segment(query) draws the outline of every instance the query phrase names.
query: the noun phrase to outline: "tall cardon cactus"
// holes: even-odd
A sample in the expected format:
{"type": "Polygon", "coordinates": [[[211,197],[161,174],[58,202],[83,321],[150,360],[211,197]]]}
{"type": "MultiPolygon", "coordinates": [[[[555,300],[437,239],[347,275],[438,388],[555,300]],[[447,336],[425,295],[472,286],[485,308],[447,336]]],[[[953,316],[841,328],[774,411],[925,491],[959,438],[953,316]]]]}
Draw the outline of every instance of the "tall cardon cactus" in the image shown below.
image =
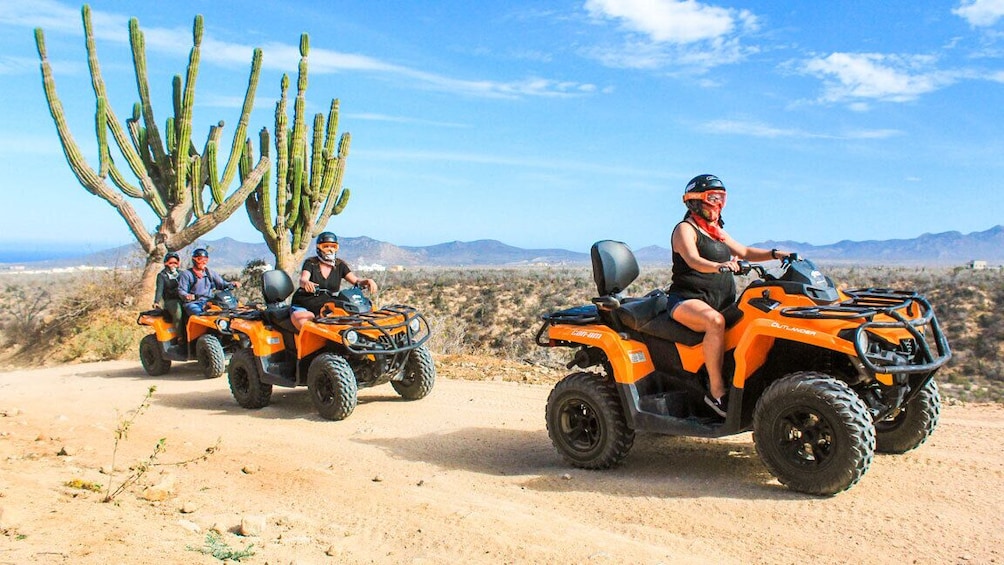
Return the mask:
{"type": "MultiPolygon", "coordinates": [[[[252,224],[264,237],[276,260],[276,267],[292,274],[298,268],[314,237],[324,229],[331,216],[339,214],[348,202],[350,191],[342,188],[344,169],[349,150],[350,134],[345,131],[336,144],[339,104],[337,98],[331,101],[327,121],[322,113],[315,114],[308,146],[308,127],[305,121],[309,41],[307,34],[302,34],[300,42],[300,61],[292,127],[290,128],[287,113],[289,78],[284,74],[281,80],[281,96],[276,106],[275,123],[275,195],[273,200],[269,174],[265,175],[245,203],[252,224]]],[[[250,154],[241,163],[241,179],[245,184],[252,174],[250,154]]],[[[263,157],[268,157],[269,131],[264,128],[259,135],[263,157]]]]}
{"type": "Polygon", "coordinates": [[[269,159],[264,154],[240,175],[240,187],[229,193],[243,157],[249,163],[253,161],[247,130],[261,68],[262,53],[257,48],[253,53],[250,76],[241,114],[226,164],[220,172],[217,162],[223,122],[211,127],[201,155],[192,142],[192,119],[203,29],[202,16],[196,16],[193,28],[193,42],[185,77],[175,76],[173,80],[173,115],[167,119],[164,135],[158,127],[150,98],[144,36],[135,17],[129,20],[129,34],[139,98],[124,126],[110,106],[99,66],[89,6],[83,5],[82,15],[89,68],[96,101],[95,128],[98,144],[98,171],[94,169],[83,156],[68,127],[47,54],[42,28],[35,28],[35,38],[40,58],[45,95],[67,160],[74,174],[86,190],[110,203],[124,219],[146,256],[143,283],[137,298],[152,296],[155,279],[165,252],[178,250],[196,241],[235,212],[260,182],[269,169],[269,159]],[[142,200],[154,213],[159,222],[152,232],[145,226],[132,204],[133,200],[142,200]],[[136,181],[130,181],[115,155],[121,157],[136,181]],[[118,149],[112,153],[112,141],[118,149]]]}

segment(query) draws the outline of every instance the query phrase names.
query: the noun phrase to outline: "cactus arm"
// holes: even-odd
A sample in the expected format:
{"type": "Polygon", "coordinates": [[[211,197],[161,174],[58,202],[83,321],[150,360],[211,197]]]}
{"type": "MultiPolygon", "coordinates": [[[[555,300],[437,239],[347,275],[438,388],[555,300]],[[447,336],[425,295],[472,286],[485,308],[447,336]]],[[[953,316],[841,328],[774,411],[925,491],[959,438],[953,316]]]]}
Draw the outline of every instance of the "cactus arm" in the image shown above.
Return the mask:
{"type": "Polygon", "coordinates": [[[43,88],[51,115],[56,125],[62,148],[71,169],[83,187],[90,193],[100,197],[112,205],[126,222],[130,230],[145,251],[154,247],[153,239],[133,207],[122,195],[114,191],[87,163],[69,129],[61,103],[56,90],[55,82],[45,48],[44,35],[41,28],[35,28],[36,44],[41,61],[41,69],[43,80],[43,88]]]}
{"type": "Polygon", "coordinates": [[[259,80],[262,62],[262,50],[255,48],[252,60],[252,66],[242,108],[241,116],[236,129],[230,155],[221,180],[219,184],[224,187],[228,187],[233,181],[242,153],[242,149],[247,133],[250,116],[253,110],[257,87],[259,80]]]}
{"type": "Polygon", "coordinates": [[[256,166],[244,180],[241,186],[213,211],[203,215],[176,234],[175,239],[179,241],[192,242],[206,234],[234,212],[239,206],[243,204],[250,193],[255,189],[270,166],[269,158],[262,156],[256,166]]]}
{"type": "MultiPolygon", "coordinates": [[[[139,103],[145,130],[146,145],[152,156],[150,163],[157,168],[157,175],[162,181],[162,186],[168,184],[167,180],[173,178],[174,174],[159,132],[150,99],[148,77],[145,52],[145,40],[136,18],[130,18],[129,23],[130,41],[140,102],[139,103]]],[[[162,190],[158,190],[162,199],[172,203],[174,198],[170,198],[162,190]]]]}

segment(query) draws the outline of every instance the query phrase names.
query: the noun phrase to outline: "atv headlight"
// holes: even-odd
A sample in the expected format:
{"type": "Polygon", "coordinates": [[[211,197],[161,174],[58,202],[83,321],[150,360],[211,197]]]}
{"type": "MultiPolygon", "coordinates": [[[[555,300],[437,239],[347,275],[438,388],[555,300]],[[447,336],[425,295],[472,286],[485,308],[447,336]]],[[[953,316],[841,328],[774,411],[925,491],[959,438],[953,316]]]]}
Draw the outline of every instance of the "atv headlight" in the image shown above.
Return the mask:
{"type": "Polygon", "coordinates": [[[350,345],[353,345],[359,342],[359,337],[358,333],[353,330],[346,330],[342,335],[344,342],[350,345]]]}
{"type": "Polygon", "coordinates": [[[229,320],[220,318],[215,321],[215,325],[221,332],[225,332],[229,331],[229,320]]]}
{"type": "Polygon", "coordinates": [[[418,318],[416,317],[411,320],[408,324],[409,329],[414,333],[418,332],[420,328],[420,322],[418,318]]]}

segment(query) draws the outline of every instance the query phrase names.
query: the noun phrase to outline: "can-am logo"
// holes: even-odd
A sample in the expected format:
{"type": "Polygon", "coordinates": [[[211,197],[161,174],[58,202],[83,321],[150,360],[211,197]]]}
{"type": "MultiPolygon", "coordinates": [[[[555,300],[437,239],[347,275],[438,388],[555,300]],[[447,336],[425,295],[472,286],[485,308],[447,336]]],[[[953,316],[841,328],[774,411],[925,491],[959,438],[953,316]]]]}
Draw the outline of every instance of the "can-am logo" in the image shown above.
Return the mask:
{"type": "Polygon", "coordinates": [[[815,331],[796,327],[792,327],[787,325],[776,322],[771,322],[771,327],[774,328],[801,334],[808,335],[815,335],[818,333],[815,331]]]}
{"type": "Polygon", "coordinates": [[[582,330],[576,330],[571,332],[571,336],[582,337],[589,339],[600,339],[603,335],[599,332],[588,331],[582,330]]]}

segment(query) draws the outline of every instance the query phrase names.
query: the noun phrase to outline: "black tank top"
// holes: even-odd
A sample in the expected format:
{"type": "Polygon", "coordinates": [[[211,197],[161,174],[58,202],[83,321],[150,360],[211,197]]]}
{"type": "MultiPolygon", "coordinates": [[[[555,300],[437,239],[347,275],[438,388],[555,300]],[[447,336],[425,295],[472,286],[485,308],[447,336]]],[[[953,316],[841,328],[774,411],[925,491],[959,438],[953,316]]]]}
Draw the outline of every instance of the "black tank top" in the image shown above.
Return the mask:
{"type": "MultiPolygon", "coordinates": [[[[686,299],[700,299],[719,311],[736,301],[736,287],[733,273],[702,273],[691,268],[680,254],[673,251],[673,279],[669,291],[686,299]]],[[[700,257],[715,262],[728,262],[731,258],[731,252],[724,242],[717,241],[695,227],[698,236],[697,247],[700,257]]],[[[673,230],[679,229],[680,223],[673,230]]]]}

